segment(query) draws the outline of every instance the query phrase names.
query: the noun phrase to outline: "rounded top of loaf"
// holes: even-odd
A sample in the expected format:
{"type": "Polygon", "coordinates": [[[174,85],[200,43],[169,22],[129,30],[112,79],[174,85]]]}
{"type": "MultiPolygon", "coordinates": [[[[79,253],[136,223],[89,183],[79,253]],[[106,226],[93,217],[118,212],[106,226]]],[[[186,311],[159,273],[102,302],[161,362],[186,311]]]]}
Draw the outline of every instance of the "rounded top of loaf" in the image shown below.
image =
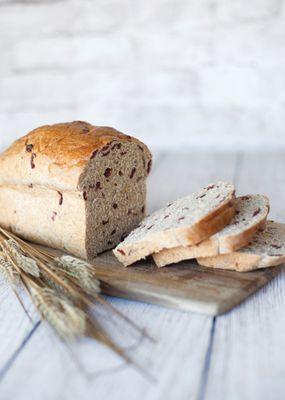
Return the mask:
{"type": "Polygon", "coordinates": [[[16,141],[5,151],[0,156],[0,184],[8,184],[15,185],[19,184],[28,185],[37,184],[42,186],[65,190],[73,190],[77,188],[80,176],[89,162],[97,151],[101,151],[112,142],[135,142],[145,151],[149,152],[148,148],[137,139],[122,133],[111,127],[103,127],[95,126],[83,121],[76,121],[68,123],[60,123],[52,125],[45,125],[33,130],[26,135],[16,141]]]}

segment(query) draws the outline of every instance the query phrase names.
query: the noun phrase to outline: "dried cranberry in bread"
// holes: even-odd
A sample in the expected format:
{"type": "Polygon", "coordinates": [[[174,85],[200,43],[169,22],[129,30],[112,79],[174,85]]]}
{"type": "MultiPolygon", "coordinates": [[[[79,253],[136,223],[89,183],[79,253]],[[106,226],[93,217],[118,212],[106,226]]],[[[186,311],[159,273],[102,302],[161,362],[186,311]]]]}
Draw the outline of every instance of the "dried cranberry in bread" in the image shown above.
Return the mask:
{"type": "Polygon", "coordinates": [[[242,272],[268,267],[275,266],[285,263],[285,224],[269,221],[266,223],[266,229],[258,231],[253,237],[251,242],[245,247],[235,252],[229,254],[221,255],[215,257],[197,258],[198,264],[208,267],[236,270],[242,272]]]}
{"type": "Polygon", "coordinates": [[[146,179],[151,167],[151,154],[145,145],[133,137],[127,136],[112,128],[94,126],[88,123],[77,121],[77,122],[48,125],[36,129],[17,141],[0,156],[0,225],[29,240],[63,250],[83,258],[92,258],[98,253],[113,247],[122,240],[122,236],[127,234],[136,227],[145,215],[146,179]]]}
{"type": "Polygon", "coordinates": [[[223,229],[211,237],[193,246],[181,246],[169,249],[165,249],[153,255],[156,265],[160,267],[183,260],[201,257],[215,256],[219,254],[223,254],[230,253],[248,244],[256,231],[265,226],[266,220],[269,210],[269,201],[267,197],[260,195],[239,196],[235,201],[236,214],[231,223],[223,229]]]}
{"type": "Polygon", "coordinates": [[[196,244],[212,235],[224,227],[232,220],[235,211],[233,206],[235,195],[235,191],[233,185],[222,182],[210,185],[198,192],[178,200],[158,211],[145,219],[142,224],[129,235],[114,251],[115,256],[126,266],[149,255],[166,248],[176,247],[180,245],[184,246],[196,244]]]}

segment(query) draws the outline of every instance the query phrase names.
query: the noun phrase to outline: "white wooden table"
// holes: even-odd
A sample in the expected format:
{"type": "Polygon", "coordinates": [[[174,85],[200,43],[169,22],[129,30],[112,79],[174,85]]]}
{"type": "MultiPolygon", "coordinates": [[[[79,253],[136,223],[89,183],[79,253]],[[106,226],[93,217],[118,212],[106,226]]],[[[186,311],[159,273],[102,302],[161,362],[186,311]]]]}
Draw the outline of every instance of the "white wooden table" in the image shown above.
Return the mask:
{"type": "MultiPolygon", "coordinates": [[[[10,290],[0,283],[0,400],[14,399],[58,399],[62,400],[83,399],[190,400],[219,400],[252,399],[277,400],[285,398],[285,273],[281,274],[266,287],[228,314],[215,318],[117,299],[110,299],[113,305],[148,331],[158,341],[154,346],[143,341],[134,352],[136,357],[155,378],[155,383],[149,382],[132,367],[127,365],[110,351],[95,342],[84,340],[76,345],[73,349],[88,375],[76,364],[68,351],[52,334],[46,326],[36,321],[33,325],[26,318],[10,290]]],[[[195,152],[184,154],[161,154],[156,157],[154,170],[150,180],[149,203],[151,211],[178,197],[189,193],[210,182],[222,179],[233,181],[239,193],[262,193],[270,195],[272,208],[271,217],[284,222],[285,210],[285,153],[216,154],[195,152]]],[[[126,339],[126,331],[112,328],[115,337],[126,339]]]]}

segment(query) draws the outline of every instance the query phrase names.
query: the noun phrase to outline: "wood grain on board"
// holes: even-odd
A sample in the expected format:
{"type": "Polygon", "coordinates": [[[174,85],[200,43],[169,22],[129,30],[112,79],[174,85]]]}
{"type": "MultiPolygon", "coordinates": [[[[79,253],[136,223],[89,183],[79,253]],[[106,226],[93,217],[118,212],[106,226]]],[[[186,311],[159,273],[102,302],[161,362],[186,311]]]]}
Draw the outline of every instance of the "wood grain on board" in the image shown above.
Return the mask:
{"type": "Polygon", "coordinates": [[[245,273],[200,267],[195,260],[184,261],[164,268],[157,268],[151,259],[141,261],[130,267],[123,267],[110,251],[96,258],[93,263],[96,269],[97,275],[103,282],[102,289],[107,294],[169,307],[215,316],[230,310],[267,283],[280,272],[282,267],[269,268],[245,273]]]}

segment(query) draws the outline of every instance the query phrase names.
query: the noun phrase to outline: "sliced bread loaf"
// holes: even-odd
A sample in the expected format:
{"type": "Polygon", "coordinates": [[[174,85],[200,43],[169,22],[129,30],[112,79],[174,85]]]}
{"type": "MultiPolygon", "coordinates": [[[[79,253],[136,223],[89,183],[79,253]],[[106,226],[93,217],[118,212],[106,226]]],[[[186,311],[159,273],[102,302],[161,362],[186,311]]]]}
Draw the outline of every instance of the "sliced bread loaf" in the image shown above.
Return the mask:
{"type": "Polygon", "coordinates": [[[78,257],[91,259],[101,252],[112,248],[120,242],[124,236],[133,230],[145,216],[146,179],[151,169],[151,155],[147,147],[135,138],[123,134],[112,128],[95,126],[81,121],[44,126],[34,130],[12,144],[0,157],[0,225],[25,239],[65,251],[78,257]]]}
{"type": "Polygon", "coordinates": [[[236,214],[231,223],[219,232],[207,239],[195,245],[185,247],[181,246],[163,250],[153,255],[156,265],[160,267],[183,260],[201,257],[216,256],[214,255],[229,253],[241,248],[249,243],[254,233],[259,229],[265,225],[266,220],[269,210],[269,201],[267,197],[259,195],[249,195],[247,196],[238,197],[235,201],[236,214]]]}
{"type": "Polygon", "coordinates": [[[245,247],[235,252],[228,254],[220,255],[213,257],[197,258],[198,264],[208,267],[226,269],[230,269],[242,272],[279,265],[285,262],[285,224],[268,221],[266,225],[266,229],[262,231],[258,231],[253,237],[251,242],[245,247]]]}
{"type": "Polygon", "coordinates": [[[209,237],[223,228],[231,221],[235,213],[234,204],[235,192],[232,184],[221,182],[210,185],[198,192],[178,200],[153,214],[145,219],[122,243],[118,245],[114,251],[115,256],[126,266],[149,255],[166,248],[191,245],[195,244],[209,237]]]}

